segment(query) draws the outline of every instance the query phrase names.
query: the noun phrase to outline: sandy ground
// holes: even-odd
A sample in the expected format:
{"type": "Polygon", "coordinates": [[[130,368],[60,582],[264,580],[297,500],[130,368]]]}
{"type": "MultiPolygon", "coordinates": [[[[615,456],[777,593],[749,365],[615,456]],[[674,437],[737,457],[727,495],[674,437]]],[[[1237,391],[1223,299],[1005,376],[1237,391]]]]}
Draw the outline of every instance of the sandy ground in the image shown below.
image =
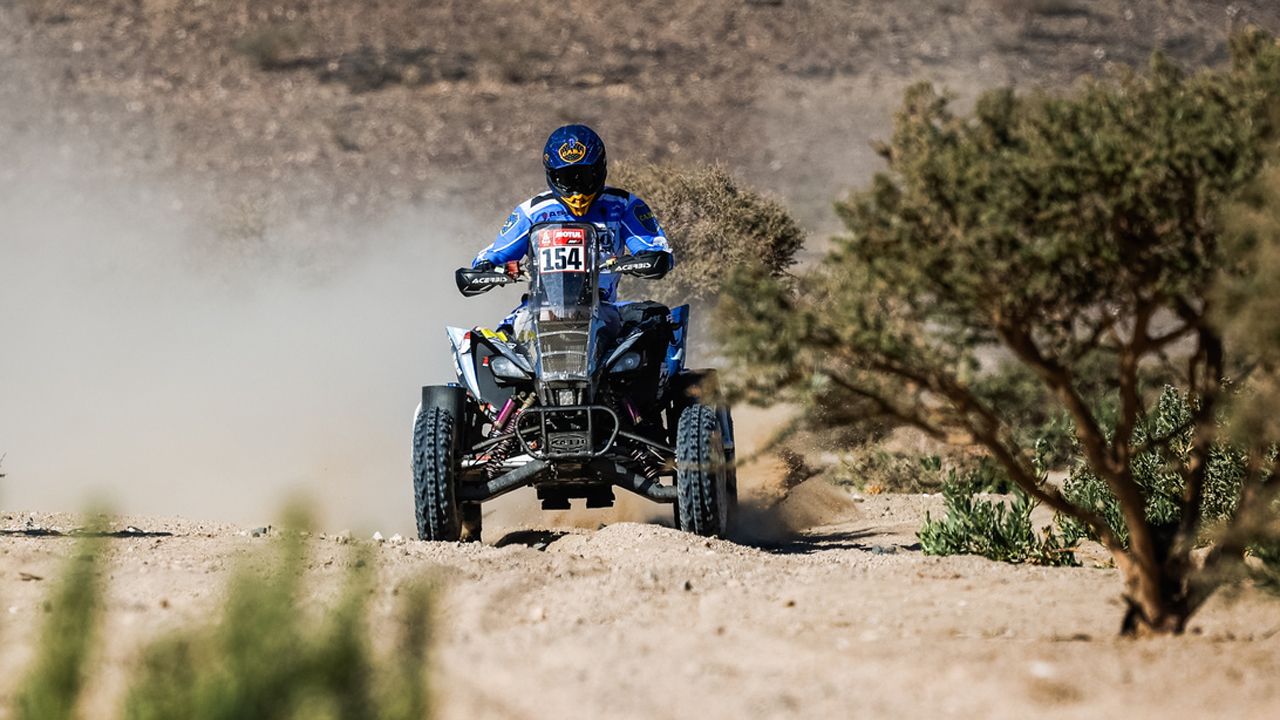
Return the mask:
{"type": "MultiPolygon", "coordinates": [[[[373,613],[376,626],[391,623],[397,588],[417,578],[434,577],[441,583],[435,682],[443,718],[1028,717],[1273,717],[1280,702],[1280,603],[1251,589],[1216,597],[1194,620],[1190,635],[1176,639],[1126,642],[1116,638],[1119,582],[1114,571],[1097,567],[1058,569],[1004,565],[973,557],[927,558],[916,549],[914,533],[925,509],[937,507],[938,498],[923,496],[850,497],[840,521],[774,543],[753,545],[698,538],[656,525],[617,523],[597,530],[522,528],[489,532],[483,546],[410,542],[375,544],[379,578],[373,613]]],[[[111,540],[104,677],[91,688],[87,717],[109,717],[123,690],[123,672],[141,642],[179,624],[208,617],[231,570],[270,543],[236,527],[151,518],[128,518],[121,521],[175,533],[174,537],[111,540]]],[[[7,694],[31,655],[43,598],[62,571],[72,539],[7,536],[0,538],[0,597],[4,606],[0,675],[7,694]]],[[[327,536],[313,543],[308,607],[333,600],[352,548],[327,536]]],[[[802,487],[793,500],[818,492],[828,508],[835,490],[802,487]]],[[[34,522],[66,528],[74,519],[47,514],[34,522]]],[[[4,527],[21,527],[30,515],[5,514],[4,527]]]]}

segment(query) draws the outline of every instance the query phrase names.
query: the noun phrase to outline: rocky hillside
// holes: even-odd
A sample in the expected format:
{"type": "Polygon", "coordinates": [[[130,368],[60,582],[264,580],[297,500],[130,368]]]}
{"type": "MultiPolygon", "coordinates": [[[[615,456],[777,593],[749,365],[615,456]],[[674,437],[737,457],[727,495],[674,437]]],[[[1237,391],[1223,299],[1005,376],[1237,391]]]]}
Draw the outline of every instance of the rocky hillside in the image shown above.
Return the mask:
{"type": "Polygon", "coordinates": [[[1057,86],[1117,64],[1140,64],[1157,48],[1192,66],[1222,62],[1231,30],[1249,22],[1280,31],[1280,5],[1269,0],[1144,2],[1063,0],[697,0],[677,4],[648,0],[612,4],[502,0],[418,2],[402,0],[18,0],[0,5],[0,65],[17,71],[0,76],[0,141],[26,144],[75,138],[88,166],[111,177],[142,172],[193,184],[215,205],[238,207],[341,207],[346,212],[377,212],[394,203],[464,202],[475,211],[500,217],[515,198],[539,186],[537,155],[548,128],[577,119],[600,127],[616,159],[722,162],[754,184],[785,196],[811,227],[830,229],[829,201],[844,188],[861,182],[876,165],[868,142],[884,132],[900,89],[915,78],[940,80],[963,96],[997,83],[1057,86]]]}

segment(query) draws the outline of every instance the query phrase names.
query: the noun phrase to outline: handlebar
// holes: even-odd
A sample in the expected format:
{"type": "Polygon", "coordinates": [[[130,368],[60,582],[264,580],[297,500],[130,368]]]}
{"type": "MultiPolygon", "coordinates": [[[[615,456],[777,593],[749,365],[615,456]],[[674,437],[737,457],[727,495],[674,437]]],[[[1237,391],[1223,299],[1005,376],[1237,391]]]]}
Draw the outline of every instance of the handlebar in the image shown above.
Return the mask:
{"type": "MultiPolygon", "coordinates": [[[[456,271],[455,278],[458,289],[465,296],[469,297],[479,295],[496,287],[508,285],[526,279],[528,275],[522,266],[512,263],[501,269],[482,270],[470,268],[460,268],[456,271]],[[511,273],[512,265],[515,265],[516,273],[511,273]]],[[[671,264],[670,255],[663,252],[652,251],[630,255],[613,257],[601,263],[599,267],[602,272],[627,274],[646,279],[660,279],[670,270],[671,264]]]]}

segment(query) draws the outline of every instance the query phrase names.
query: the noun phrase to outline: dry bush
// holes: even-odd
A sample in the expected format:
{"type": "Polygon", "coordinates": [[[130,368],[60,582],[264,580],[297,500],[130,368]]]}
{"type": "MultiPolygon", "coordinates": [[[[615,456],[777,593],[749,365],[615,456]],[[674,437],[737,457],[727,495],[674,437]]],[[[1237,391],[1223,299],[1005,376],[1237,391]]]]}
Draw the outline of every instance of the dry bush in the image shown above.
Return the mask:
{"type": "Polygon", "coordinates": [[[780,275],[794,264],[796,252],[804,245],[804,232],[780,202],[743,186],[724,169],[717,166],[634,165],[621,164],[610,172],[610,184],[631,191],[645,200],[654,211],[672,245],[676,258],[676,269],[665,279],[655,283],[633,284],[631,289],[672,304],[696,301],[713,301],[733,269],[744,266],[758,268],[774,276],[780,275]]]}

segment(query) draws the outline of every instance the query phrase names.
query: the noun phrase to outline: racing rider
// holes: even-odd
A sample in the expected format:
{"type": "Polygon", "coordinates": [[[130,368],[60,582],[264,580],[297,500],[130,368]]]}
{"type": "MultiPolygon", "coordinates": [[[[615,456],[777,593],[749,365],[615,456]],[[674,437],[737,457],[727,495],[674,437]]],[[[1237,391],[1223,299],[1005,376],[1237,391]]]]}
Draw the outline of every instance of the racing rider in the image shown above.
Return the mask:
{"type": "MultiPolygon", "coordinates": [[[[605,185],[607,169],[605,146],[598,134],[584,124],[561,126],[551,134],[544,147],[543,160],[549,191],[535,196],[517,206],[507,219],[494,242],[478,254],[472,264],[473,269],[485,271],[501,268],[514,278],[519,273],[519,262],[531,251],[530,231],[533,224],[553,222],[589,222],[601,230],[601,257],[622,257],[624,249],[634,256],[644,256],[653,260],[653,269],[640,277],[659,279],[675,264],[671,249],[656,218],[646,203],[632,193],[605,185]]],[[[602,274],[600,278],[602,320],[614,327],[610,335],[616,335],[618,325],[636,321],[659,306],[655,303],[616,303],[618,274],[602,274]]],[[[500,324],[500,329],[511,329],[519,307],[500,324]]]]}

